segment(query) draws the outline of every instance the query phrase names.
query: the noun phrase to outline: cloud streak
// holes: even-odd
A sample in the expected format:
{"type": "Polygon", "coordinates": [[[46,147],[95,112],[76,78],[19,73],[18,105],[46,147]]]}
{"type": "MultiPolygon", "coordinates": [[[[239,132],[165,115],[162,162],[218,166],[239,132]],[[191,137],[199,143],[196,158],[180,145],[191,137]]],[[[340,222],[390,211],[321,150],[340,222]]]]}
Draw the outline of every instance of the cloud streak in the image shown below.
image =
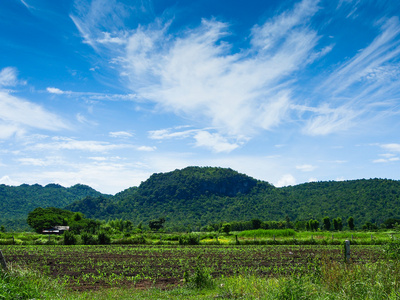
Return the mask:
{"type": "MultiPolygon", "coordinates": [[[[324,9],[323,4],[316,0],[301,0],[291,8],[251,28],[246,40],[247,46],[236,50],[235,44],[228,41],[233,34],[229,23],[214,18],[202,19],[199,25],[176,32],[172,30],[173,20],[156,18],[150,23],[139,25],[133,29],[125,27],[124,20],[131,11],[119,3],[115,9],[97,10],[103,1],[92,1],[92,7],[77,5],[77,13],[70,15],[86,43],[90,44],[99,54],[107,56],[114,66],[119,66],[121,78],[136,97],[136,100],[151,101],[161,111],[167,111],[213,128],[217,131],[219,136],[205,133],[195,136],[196,145],[216,150],[210,143],[233,137],[239,140],[251,138],[265,130],[270,131],[292,122],[298,122],[301,133],[313,136],[322,136],[348,130],[373,118],[378,119],[389,113],[400,113],[393,107],[400,88],[398,60],[400,52],[400,25],[397,17],[382,19],[376,25],[379,32],[364,49],[359,49],[357,54],[331,67],[331,71],[320,77],[318,73],[313,80],[319,83],[307,86],[307,94],[299,93],[298,75],[306,71],[312,64],[331,53],[335,46],[332,42],[322,44],[319,31],[313,28],[313,19],[324,9]]],[[[232,144],[224,149],[236,149],[239,144],[232,144]]]]}

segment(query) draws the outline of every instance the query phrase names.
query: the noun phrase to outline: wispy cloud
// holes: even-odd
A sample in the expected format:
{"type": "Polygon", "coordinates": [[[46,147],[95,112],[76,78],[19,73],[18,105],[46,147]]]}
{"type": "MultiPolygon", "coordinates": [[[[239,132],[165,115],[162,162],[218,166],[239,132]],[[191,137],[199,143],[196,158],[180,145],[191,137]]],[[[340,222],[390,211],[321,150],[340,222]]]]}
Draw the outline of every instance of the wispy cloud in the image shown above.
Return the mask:
{"type": "MultiPolygon", "coordinates": [[[[286,118],[290,103],[290,90],[285,86],[294,73],[304,66],[311,56],[315,54],[313,49],[318,39],[315,31],[310,30],[305,21],[318,11],[317,1],[304,0],[292,9],[266,23],[253,28],[250,35],[251,48],[237,53],[232,52],[232,46],[223,39],[230,35],[229,24],[213,19],[209,20],[203,19],[199,27],[175,34],[169,32],[170,21],[157,20],[149,25],[136,27],[127,37],[126,30],[115,31],[109,30],[114,35],[101,33],[108,38],[112,36],[119,39],[125,39],[127,43],[117,42],[124,48],[114,51],[114,62],[121,66],[121,75],[128,79],[128,86],[141,98],[154,102],[162,109],[184,115],[189,118],[204,119],[219,130],[220,134],[239,135],[252,135],[259,129],[271,130],[286,118]]],[[[87,38],[98,34],[98,25],[94,25],[92,21],[96,12],[93,9],[72,17],[85,40],[100,52],[97,38],[87,38]]],[[[116,49],[114,44],[109,50],[116,49]]]]}
{"type": "Polygon", "coordinates": [[[2,130],[0,137],[6,138],[18,133],[22,133],[32,128],[56,131],[69,128],[68,124],[55,114],[49,112],[40,106],[27,101],[4,92],[0,91],[0,126],[2,130]]]}
{"type": "Polygon", "coordinates": [[[222,152],[230,152],[239,147],[244,141],[244,139],[240,140],[223,136],[216,132],[209,132],[214,130],[210,128],[202,129],[194,129],[180,130],[181,126],[177,128],[171,128],[158,130],[149,132],[149,138],[157,140],[174,139],[183,139],[190,138],[195,140],[195,146],[200,147],[207,148],[217,153],[222,152]]]}
{"type": "Polygon", "coordinates": [[[131,132],[125,131],[120,131],[116,132],[110,132],[109,135],[110,137],[119,138],[129,138],[133,137],[133,134],[131,132]]]}
{"type": "Polygon", "coordinates": [[[389,111],[392,115],[400,112],[396,109],[395,100],[399,98],[400,82],[400,69],[398,65],[400,50],[400,24],[397,17],[392,17],[384,22],[381,27],[381,32],[365,49],[361,49],[358,54],[335,69],[316,91],[315,96],[323,99],[322,104],[314,108],[309,108],[316,114],[307,120],[304,132],[313,135],[324,135],[335,132],[346,130],[363,121],[370,122],[372,118],[386,117],[389,111]]]}
{"type": "Polygon", "coordinates": [[[297,165],[296,168],[297,169],[304,172],[310,172],[316,169],[318,167],[308,164],[304,164],[302,165],[297,165]]]}
{"type": "Polygon", "coordinates": [[[3,68],[0,72],[0,88],[7,86],[14,86],[18,83],[17,76],[17,71],[15,68],[9,67],[5,67],[7,68],[3,68]]]}
{"type": "MultiPolygon", "coordinates": [[[[305,70],[316,61],[330,54],[335,46],[334,42],[322,43],[318,30],[312,28],[312,20],[325,6],[318,0],[304,0],[294,4],[292,8],[272,17],[263,23],[254,25],[247,37],[248,47],[235,51],[235,45],[227,41],[232,34],[230,24],[216,19],[202,19],[200,25],[177,32],[172,31],[173,20],[157,18],[152,22],[132,28],[125,27],[124,19],[131,11],[119,3],[112,9],[98,10],[103,1],[97,0],[90,6],[79,3],[76,7],[76,13],[71,16],[86,43],[90,44],[98,53],[107,57],[114,67],[119,67],[121,77],[137,98],[157,104],[157,108],[215,128],[219,135],[208,135],[207,141],[227,139],[234,136],[238,139],[253,137],[263,130],[273,130],[284,124],[295,121],[300,124],[301,132],[308,135],[318,136],[349,130],[367,119],[380,118],[389,112],[400,113],[393,107],[400,88],[400,70],[398,66],[400,25],[397,17],[379,20],[379,33],[367,46],[345,61],[330,67],[331,72],[315,78],[320,83],[318,89],[310,84],[305,95],[298,94],[297,75],[305,70]]],[[[175,137],[194,136],[194,132],[171,132],[175,137]]],[[[206,146],[204,132],[195,144],[206,146]]],[[[153,138],[165,138],[167,133],[153,132],[153,138]]],[[[344,5],[346,1],[339,1],[338,9],[344,5]]],[[[240,144],[231,144],[233,149],[240,144]]]]}
{"type": "Polygon", "coordinates": [[[105,93],[87,92],[65,91],[55,87],[47,87],[46,90],[48,93],[58,95],[62,95],[78,97],[83,97],[86,99],[94,100],[123,101],[128,101],[137,100],[137,95],[131,93],[129,94],[107,94],[105,93]]]}
{"type": "Polygon", "coordinates": [[[53,151],[66,150],[71,150],[84,151],[106,153],[116,149],[131,148],[135,148],[131,145],[127,144],[112,144],[107,142],[99,141],[82,141],[70,138],[62,137],[54,137],[52,142],[44,143],[38,143],[32,146],[34,149],[41,150],[49,150],[53,151]]]}

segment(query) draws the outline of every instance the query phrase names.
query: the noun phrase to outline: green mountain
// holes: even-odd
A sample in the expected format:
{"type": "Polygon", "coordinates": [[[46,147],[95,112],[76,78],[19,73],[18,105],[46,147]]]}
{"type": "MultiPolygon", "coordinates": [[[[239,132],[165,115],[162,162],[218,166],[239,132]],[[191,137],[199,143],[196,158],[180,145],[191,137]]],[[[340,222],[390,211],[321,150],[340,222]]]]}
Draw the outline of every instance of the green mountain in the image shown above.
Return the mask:
{"type": "Polygon", "coordinates": [[[38,184],[31,185],[25,184],[15,187],[1,184],[0,187],[0,224],[4,226],[8,229],[20,230],[28,227],[26,221],[28,213],[38,207],[46,208],[47,207],[63,207],[80,199],[90,196],[96,197],[103,196],[101,193],[85,185],[78,184],[68,188],[63,187],[57,184],[49,184],[44,187],[38,184]]]}
{"type": "Polygon", "coordinates": [[[208,224],[224,221],[244,221],[258,218],[262,220],[277,221],[283,220],[288,217],[293,221],[316,219],[320,220],[326,216],[333,218],[341,217],[345,224],[348,217],[353,216],[358,228],[366,222],[381,223],[390,218],[400,218],[400,181],[380,179],[342,181],[316,182],[281,188],[277,188],[267,183],[229,169],[209,167],[190,167],[166,173],[154,174],[138,187],[130,188],[110,198],[104,197],[88,197],[68,205],[65,209],[83,212],[88,218],[109,219],[121,218],[130,220],[135,224],[142,222],[146,225],[150,220],[162,217],[166,219],[165,226],[178,231],[188,227],[199,228],[208,224]]]}

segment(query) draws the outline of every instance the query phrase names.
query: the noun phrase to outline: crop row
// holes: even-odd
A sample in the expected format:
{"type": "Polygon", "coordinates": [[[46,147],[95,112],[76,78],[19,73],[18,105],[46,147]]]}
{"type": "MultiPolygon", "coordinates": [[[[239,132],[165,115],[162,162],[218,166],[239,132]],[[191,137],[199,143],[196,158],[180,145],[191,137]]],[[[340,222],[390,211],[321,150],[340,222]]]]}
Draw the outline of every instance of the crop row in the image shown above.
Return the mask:
{"type": "MultiPolygon", "coordinates": [[[[75,289],[89,289],[101,286],[139,285],[145,283],[152,285],[175,285],[180,283],[185,272],[192,272],[196,267],[207,268],[214,277],[227,276],[245,273],[263,276],[288,275],[288,274],[314,272],[321,260],[336,261],[341,261],[343,256],[341,246],[215,246],[151,246],[106,245],[108,246],[3,246],[2,251],[8,263],[22,265],[59,279],[67,285],[75,289]]],[[[381,259],[383,254],[379,246],[352,246],[352,259],[354,263],[372,262],[381,259]]]]}

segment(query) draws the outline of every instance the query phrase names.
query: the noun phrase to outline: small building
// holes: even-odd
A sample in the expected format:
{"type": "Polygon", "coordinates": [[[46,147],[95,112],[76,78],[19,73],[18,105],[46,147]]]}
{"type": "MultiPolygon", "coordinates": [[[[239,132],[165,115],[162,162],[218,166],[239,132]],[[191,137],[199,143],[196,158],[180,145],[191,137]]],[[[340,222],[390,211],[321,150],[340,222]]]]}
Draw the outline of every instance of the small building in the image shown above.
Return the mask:
{"type": "Polygon", "coordinates": [[[42,230],[42,234],[60,234],[60,235],[64,233],[65,231],[69,231],[69,226],[54,226],[54,227],[42,230]]]}

